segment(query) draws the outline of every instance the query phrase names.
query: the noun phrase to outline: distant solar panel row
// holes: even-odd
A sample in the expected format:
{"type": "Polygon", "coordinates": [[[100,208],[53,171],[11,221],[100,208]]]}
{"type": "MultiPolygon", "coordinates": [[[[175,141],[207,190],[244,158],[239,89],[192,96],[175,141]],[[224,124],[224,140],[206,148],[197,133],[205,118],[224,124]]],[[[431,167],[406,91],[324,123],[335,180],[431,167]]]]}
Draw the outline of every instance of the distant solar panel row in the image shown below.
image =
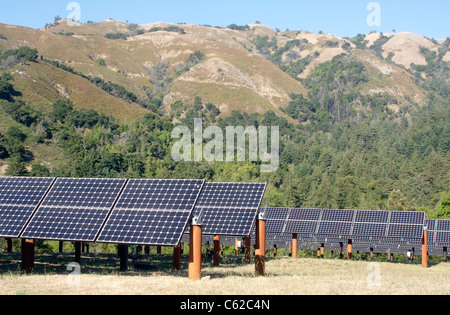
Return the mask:
{"type": "Polygon", "coordinates": [[[430,244],[450,246],[450,220],[426,220],[425,225],[427,226],[428,234],[428,240],[430,244]]]}
{"type": "Polygon", "coordinates": [[[280,233],[293,233],[311,235],[336,235],[341,237],[382,238],[421,238],[422,236],[425,217],[425,213],[419,212],[348,210],[318,209],[308,209],[266,208],[266,212],[268,216],[267,223],[267,230],[280,233]]]}

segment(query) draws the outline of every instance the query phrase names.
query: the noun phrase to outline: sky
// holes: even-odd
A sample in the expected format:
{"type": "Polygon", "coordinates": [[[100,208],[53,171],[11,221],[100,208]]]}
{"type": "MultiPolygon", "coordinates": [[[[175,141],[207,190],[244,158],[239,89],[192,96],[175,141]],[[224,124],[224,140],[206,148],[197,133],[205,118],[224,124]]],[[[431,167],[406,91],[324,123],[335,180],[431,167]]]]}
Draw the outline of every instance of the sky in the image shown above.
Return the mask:
{"type": "Polygon", "coordinates": [[[231,24],[246,25],[259,21],[264,25],[282,30],[304,30],[317,33],[321,31],[343,37],[356,35],[360,33],[367,34],[372,31],[390,33],[394,30],[398,32],[410,32],[436,39],[450,37],[450,0],[310,0],[203,0],[125,0],[78,0],[79,10],[68,8],[70,0],[18,0],[10,1],[0,0],[0,23],[18,25],[41,29],[46,23],[52,23],[56,15],[65,18],[78,12],[81,22],[93,21],[98,22],[110,18],[131,23],[146,24],[158,22],[196,24],[226,27],[231,24]]]}

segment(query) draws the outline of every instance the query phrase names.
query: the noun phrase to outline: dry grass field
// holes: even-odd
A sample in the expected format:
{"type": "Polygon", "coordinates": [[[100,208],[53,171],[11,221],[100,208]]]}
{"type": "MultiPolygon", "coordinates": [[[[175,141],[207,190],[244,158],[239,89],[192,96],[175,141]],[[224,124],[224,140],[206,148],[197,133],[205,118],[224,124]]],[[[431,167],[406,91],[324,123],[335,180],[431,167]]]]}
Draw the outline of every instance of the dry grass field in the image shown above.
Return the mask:
{"type": "Polygon", "coordinates": [[[185,254],[182,258],[182,271],[176,272],[171,270],[171,255],[150,255],[143,261],[157,267],[154,271],[136,271],[130,261],[129,272],[119,273],[117,255],[91,255],[83,256],[80,277],[73,277],[65,270],[72,257],[68,255],[37,255],[34,275],[25,275],[20,270],[20,254],[7,255],[0,253],[0,295],[262,295],[430,295],[450,295],[450,265],[446,263],[434,263],[426,270],[418,263],[411,264],[394,262],[373,262],[350,260],[301,258],[294,260],[290,258],[268,258],[265,277],[254,277],[254,265],[242,265],[242,257],[230,257],[225,259],[220,267],[214,268],[208,263],[203,265],[201,281],[188,281],[187,264],[188,258],[185,254]]]}

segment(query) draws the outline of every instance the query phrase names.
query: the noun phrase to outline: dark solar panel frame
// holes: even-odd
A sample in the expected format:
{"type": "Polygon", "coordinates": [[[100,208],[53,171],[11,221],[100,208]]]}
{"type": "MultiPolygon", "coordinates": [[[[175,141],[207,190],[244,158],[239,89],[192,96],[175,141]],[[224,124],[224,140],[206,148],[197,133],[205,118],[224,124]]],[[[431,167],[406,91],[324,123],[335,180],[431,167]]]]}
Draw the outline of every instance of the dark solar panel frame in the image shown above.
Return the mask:
{"type": "Polygon", "coordinates": [[[134,179],[129,180],[106,222],[96,241],[100,243],[127,244],[157,246],[177,246],[182,238],[205,183],[205,180],[151,179],[134,179]]]}
{"type": "Polygon", "coordinates": [[[127,181],[126,179],[84,178],[57,178],[39,207],[20,237],[34,239],[85,242],[94,242],[96,238],[127,181]]]}
{"type": "Polygon", "coordinates": [[[19,238],[25,228],[46,195],[54,183],[55,178],[51,177],[0,177],[0,237],[13,238],[19,238]]]}

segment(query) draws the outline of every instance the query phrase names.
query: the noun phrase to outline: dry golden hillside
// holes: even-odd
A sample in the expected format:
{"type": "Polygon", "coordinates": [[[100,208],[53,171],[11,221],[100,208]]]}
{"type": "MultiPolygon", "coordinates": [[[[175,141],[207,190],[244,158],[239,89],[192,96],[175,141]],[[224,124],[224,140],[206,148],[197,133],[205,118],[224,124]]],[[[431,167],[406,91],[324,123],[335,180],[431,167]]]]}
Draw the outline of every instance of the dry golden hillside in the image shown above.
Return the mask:
{"type": "MultiPolygon", "coordinates": [[[[387,34],[390,38],[383,46],[382,56],[386,59],[393,52],[392,63],[387,62],[368,51],[357,49],[349,39],[343,39],[330,34],[316,34],[304,31],[294,31],[278,32],[262,25],[249,25],[246,31],[195,25],[156,23],[140,25],[133,29],[129,24],[113,20],[75,26],[70,26],[63,20],[53,26],[38,30],[23,27],[0,24],[0,33],[7,39],[0,39],[0,49],[14,49],[24,45],[37,49],[42,58],[59,62],[86,76],[98,77],[106,82],[110,81],[123,87],[145,102],[149,96],[148,92],[155,89],[151,76],[152,68],[163,62],[167,63],[170,75],[161,110],[168,114],[172,103],[178,100],[191,104],[196,96],[200,96],[204,103],[214,103],[224,115],[236,109],[250,113],[263,113],[270,110],[285,118],[290,119],[282,110],[290,104],[292,93],[308,96],[308,91],[301,82],[319,65],[343,53],[350,54],[365,65],[371,75],[370,82],[364,85],[361,92],[365,94],[387,93],[399,100],[398,107],[412,103],[422,105],[425,98],[425,92],[415,84],[411,75],[397,65],[409,67],[411,63],[424,64],[426,59],[420,54],[420,46],[436,51],[440,44],[421,36],[409,33],[387,34]],[[285,50],[281,56],[281,63],[312,57],[310,61],[296,77],[288,74],[258,50],[257,41],[265,36],[276,43],[278,50],[294,40],[302,41],[301,45],[285,50]],[[205,55],[205,59],[181,73],[176,73],[193,53],[198,51],[205,55]],[[128,34],[127,39],[109,39],[104,36],[108,34],[128,34]],[[98,60],[105,60],[101,66],[98,60]]],[[[134,103],[130,104],[101,91],[82,78],[40,62],[34,65],[24,66],[25,75],[15,75],[17,88],[33,103],[44,108],[58,97],[69,97],[79,108],[93,108],[131,121],[147,110],[134,103]]],[[[379,38],[379,34],[373,33],[366,36],[367,46],[371,46],[379,38]]],[[[272,49],[271,53],[276,53],[276,49],[272,49]]]]}

